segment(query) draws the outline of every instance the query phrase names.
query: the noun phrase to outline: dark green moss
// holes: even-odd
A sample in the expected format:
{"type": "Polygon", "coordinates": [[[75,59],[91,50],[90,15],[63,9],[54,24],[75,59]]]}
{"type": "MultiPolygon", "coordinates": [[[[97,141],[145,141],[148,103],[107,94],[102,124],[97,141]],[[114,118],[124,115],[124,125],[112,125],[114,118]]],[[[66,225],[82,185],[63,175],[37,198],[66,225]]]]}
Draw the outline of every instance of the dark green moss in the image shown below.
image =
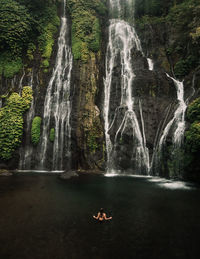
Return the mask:
{"type": "Polygon", "coordinates": [[[41,117],[37,116],[33,119],[32,123],[31,134],[31,138],[33,145],[37,145],[39,143],[40,139],[41,128],[41,124],[42,120],[41,117]]]}

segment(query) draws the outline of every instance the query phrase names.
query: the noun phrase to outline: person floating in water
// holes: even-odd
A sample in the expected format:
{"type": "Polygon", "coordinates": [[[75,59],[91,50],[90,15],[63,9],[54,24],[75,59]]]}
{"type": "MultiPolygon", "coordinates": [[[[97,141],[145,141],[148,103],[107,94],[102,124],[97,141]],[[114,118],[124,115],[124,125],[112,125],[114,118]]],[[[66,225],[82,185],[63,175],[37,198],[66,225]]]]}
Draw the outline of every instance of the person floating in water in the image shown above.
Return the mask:
{"type": "Polygon", "coordinates": [[[103,208],[101,208],[97,215],[98,216],[93,216],[93,218],[97,220],[103,222],[101,221],[107,220],[111,220],[112,218],[113,217],[108,217],[107,219],[106,213],[105,213],[103,208]]]}

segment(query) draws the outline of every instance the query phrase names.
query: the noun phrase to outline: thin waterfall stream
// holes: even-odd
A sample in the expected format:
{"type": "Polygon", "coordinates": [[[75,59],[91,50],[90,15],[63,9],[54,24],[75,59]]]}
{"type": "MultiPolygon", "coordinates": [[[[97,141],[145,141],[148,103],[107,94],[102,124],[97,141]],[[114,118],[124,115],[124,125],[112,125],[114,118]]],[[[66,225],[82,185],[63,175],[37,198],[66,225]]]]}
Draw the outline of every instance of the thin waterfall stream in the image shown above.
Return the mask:
{"type": "Polygon", "coordinates": [[[63,0],[63,15],[61,18],[61,23],[60,32],[58,40],[58,48],[56,60],[54,69],[47,90],[44,103],[43,128],[42,132],[42,136],[41,151],[39,155],[41,157],[41,161],[40,165],[41,169],[46,169],[48,161],[47,156],[49,141],[49,136],[51,128],[54,128],[55,132],[55,136],[53,144],[52,155],[52,163],[51,170],[63,170],[63,156],[68,163],[68,167],[70,167],[71,153],[71,129],[70,122],[71,106],[70,87],[71,81],[72,59],[71,47],[67,41],[68,23],[65,10],[66,6],[66,0],[63,0]]]}
{"type": "MultiPolygon", "coordinates": [[[[26,120],[26,128],[25,133],[26,131],[25,143],[26,143],[25,147],[21,148],[20,153],[19,169],[22,170],[30,170],[31,168],[31,160],[32,156],[33,148],[31,144],[31,138],[30,134],[31,130],[31,123],[34,117],[35,113],[35,108],[34,97],[31,103],[31,106],[28,112],[27,112],[25,120],[26,120]]],[[[29,76],[29,82],[28,84],[32,89],[33,85],[33,79],[34,75],[33,71],[32,71],[29,76]]]]}

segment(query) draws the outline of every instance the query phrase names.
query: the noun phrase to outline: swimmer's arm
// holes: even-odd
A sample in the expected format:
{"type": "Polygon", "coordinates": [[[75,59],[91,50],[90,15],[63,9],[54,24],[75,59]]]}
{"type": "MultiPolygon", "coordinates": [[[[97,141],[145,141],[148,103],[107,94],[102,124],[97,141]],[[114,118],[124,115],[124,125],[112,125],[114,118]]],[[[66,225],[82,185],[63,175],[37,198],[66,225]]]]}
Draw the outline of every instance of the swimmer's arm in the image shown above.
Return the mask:
{"type": "Polygon", "coordinates": [[[100,214],[99,212],[97,216],[94,216],[93,214],[93,218],[98,219],[99,219],[100,214]]]}
{"type": "Polygon", "coordinates": [[[113,217],[108,217],[108,219],[105,213],[104,215],[104,219],[107,220],[111,220],[112,218],[113,217]]]}

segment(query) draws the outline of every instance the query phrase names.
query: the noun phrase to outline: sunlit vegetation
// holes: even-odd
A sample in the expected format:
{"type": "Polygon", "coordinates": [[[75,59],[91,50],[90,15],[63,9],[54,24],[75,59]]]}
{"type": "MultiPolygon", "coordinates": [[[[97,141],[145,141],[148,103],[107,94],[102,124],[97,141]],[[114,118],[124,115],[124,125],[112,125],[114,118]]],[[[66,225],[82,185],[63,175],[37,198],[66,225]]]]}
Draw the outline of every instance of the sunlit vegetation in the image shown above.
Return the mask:
{"type": "Polygon", "coordinates": [[[100,23],[99,16],[105,15],[106,11],[105,5],[105,1],[94,0],[92,1],[86,0],[88,1],[82,1],[68,0],[68,9],[71,15],[72,21],[72,49],[73,55],[76,60],[82,60],[80,61],[85,62],[88,60],[90,51],[94,52],[98,52],[100,48],[100,42],[101,36],[100,23]]]}
{"type": "Polygon", "coordinates": [[[24,112],[30,108],[30,106],[32,99],[32,89],[29,87],[25,87],[24,86],[21,97],[18,93],[12,93],[6,100],[6,104],[4,107],[0,109],[0,158],[4,160],[7,160],[11,158],[16,148],[20,145],[22,137],[23,131],[23,116],[24,112]]]}

